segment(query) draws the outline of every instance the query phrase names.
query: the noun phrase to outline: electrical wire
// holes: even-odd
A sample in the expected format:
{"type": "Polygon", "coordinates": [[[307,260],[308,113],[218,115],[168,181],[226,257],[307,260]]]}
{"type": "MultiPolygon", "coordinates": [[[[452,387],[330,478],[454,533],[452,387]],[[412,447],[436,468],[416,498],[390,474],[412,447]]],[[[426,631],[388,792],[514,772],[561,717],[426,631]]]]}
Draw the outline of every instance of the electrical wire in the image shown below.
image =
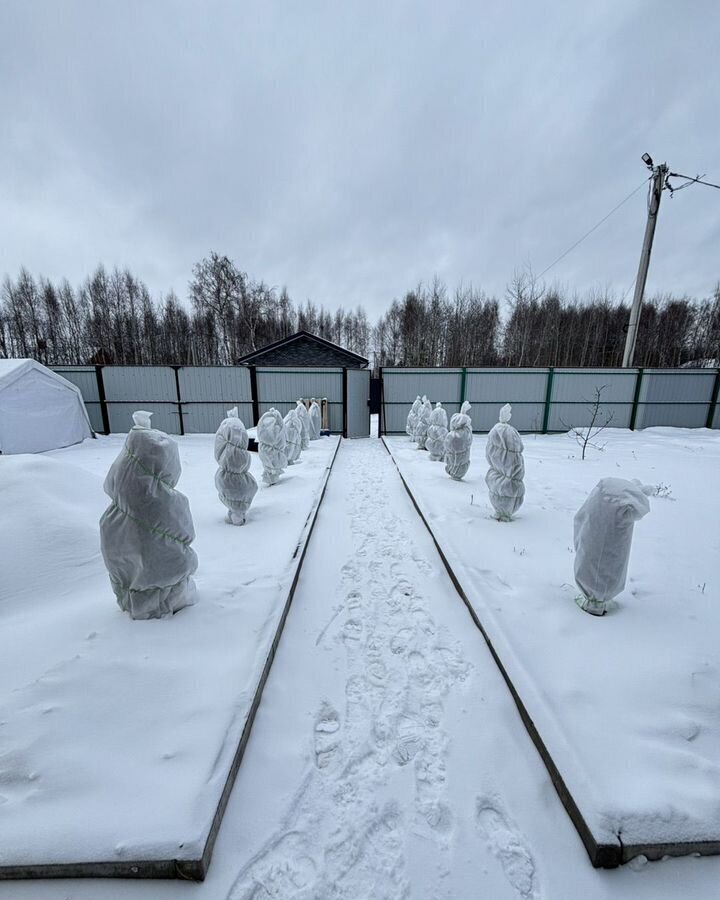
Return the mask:
{"type": "Polygon", "coordinates": [[[559,256],[536,277],[539,279],[578,246],[608,219],[641,189],[652,176],[650,176],[642,181],[639,185],[588,231],[559,256]]]}
{"type": "Polygon", "coordinates": [[[686,176],[679,173],[671,172],[667,177],[679,177],[687,180],[686,184],[678,188],[672,190],[677,191],[689,186],[690,184],[695,183],[701,184],[715,188],[720,190],[720,185],[702,180],[703,176],[695,176],[697,177],[686,176]]]}

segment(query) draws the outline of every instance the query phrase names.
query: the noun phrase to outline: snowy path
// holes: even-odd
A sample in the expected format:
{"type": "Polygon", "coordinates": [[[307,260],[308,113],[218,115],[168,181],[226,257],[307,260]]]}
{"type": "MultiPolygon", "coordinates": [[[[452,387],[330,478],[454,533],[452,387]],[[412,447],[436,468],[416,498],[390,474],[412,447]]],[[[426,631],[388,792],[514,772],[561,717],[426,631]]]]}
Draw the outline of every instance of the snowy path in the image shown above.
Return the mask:
{"type": "Polygon", "coordinates": [[[594,870],[520,721],[509,694],[485,644],[456,593],[390,459],[378,440],[344,441],[331,474],[295,596],[220,833],[208,878],[204,883],[92,881],[0,883],[0,900],[176,900],[333,900],[579,900],[670,900],[707,900],[715,886],[719,861],[688,859],[605,872],[594,870]]]}
{"type": "MultiPolygon", "coordinates": [[[[315,655],[342,678],[329,673],[316,685],[310,760],[280,825],[253,858],[243,866],[229,895],[231,900],[272,897],[358,897],[457,896],[449,887],[456,822],[448,786],[449,734],[446,704],[450,693],[464,695],[470,682],[477,641],[461,642],[445,623],[457,618],[472,636],[471,624],[434,554],[429,552],[389,458],[379,443],[345,443],[337,461],[312,546],[315,551],[301,580],[296,610],[310,622],[319,612],[325,620],[313,640],[315,655]]],[[[477,805],[478,826],[491,851],[496,854],[509,881],[507,896],[536,897],[538,881],[532,856],[491,801],[484,797],[477,805]]]]}

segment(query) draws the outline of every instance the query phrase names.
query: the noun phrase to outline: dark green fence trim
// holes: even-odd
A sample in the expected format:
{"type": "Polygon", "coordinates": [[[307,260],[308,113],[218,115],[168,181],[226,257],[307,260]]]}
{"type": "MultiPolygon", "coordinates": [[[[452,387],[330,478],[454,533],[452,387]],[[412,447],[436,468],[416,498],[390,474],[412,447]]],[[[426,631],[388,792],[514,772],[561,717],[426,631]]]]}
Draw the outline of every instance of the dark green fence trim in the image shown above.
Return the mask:
{"type": "Polygon", "coordinates": [[[630,424],[629,426],[631,430],[635,430],[637,417],[638,407],[644,371],[642,367],[638,368],[636,380],[630,424]]]}
{"type": "Polygon", "coordinates": [[[718,403],[718,398],[720,394],[720,369],[717,370],[715,378],[706,423],[706,428],[712,428],[718,403]]]}
{"type": "Polygon", "coordinates": [[[106,435],[110,435],[110,427],[106,396],[105,393],[103,375],[103,365],[95,365],[95,370],[100,406],[104,432],[106,435]]]}
{"type": "Polygon", "coordinates": [[[546,434],[548,430],[548,426],[552,401],[552,393],[554,373],[554,367],[549,367],[547,374],[544,415],[543,420],[542,433],[546,434]]]}
{"type": "Polygon", "coordinates": [[[461,376],[460,395],[460,406],[466,399],[466,394],[467,372],[467,368],[463,367],[461,376]]]}

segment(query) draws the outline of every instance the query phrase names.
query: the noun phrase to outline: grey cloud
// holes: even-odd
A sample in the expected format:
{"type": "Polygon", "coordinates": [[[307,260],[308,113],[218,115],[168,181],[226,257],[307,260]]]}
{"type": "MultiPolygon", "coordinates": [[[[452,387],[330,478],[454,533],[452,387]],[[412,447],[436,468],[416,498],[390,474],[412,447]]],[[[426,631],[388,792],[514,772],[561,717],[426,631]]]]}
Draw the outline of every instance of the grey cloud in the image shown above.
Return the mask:
{"type": "MultiPolygon", "coordinates": [[[[0,146],[0,191],[2,198],[0,270],[15,273],[21,264],[51,277],[83,278],[98,261],[130,266],[158,293],[173,288],[183,297],[192,264],[211,248],[230,254],[247,272],[328,306],[364,304],[372,316],[416,281],[439,274],[453,284],[463,280],[500,295],[513,270],[529,262],[539,272],[640,182],[645,174],[639,156],[646,150],[682,170],[720,175],[720,127],[717,122],[718,18],[712,2],[687,5],[642,2],[566,3],[174,3],[6,2],[0,6],[0,28],[6,39],[0,66],[0,108],[6,138],[0,146]]],[[[696,186],[663,203],[649,287],[707,296],[720,276],[717,251],[720,223],[720,193],[696,186]]],[[[622,294],[635,275],[644,222],[644,194],[642,190],[589,239],[547,275],[575,288],[609,284],[622,294]]]]}

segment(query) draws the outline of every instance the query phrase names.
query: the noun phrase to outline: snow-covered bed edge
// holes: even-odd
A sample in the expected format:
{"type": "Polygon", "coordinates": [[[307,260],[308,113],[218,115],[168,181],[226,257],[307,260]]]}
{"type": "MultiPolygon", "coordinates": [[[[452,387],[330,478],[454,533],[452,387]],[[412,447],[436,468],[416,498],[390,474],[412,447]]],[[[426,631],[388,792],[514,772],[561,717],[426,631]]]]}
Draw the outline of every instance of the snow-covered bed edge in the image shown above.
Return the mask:
{"type": "Polygon", "coordinates": [[[606,836],[600,839],[595,836],[542,737],[521,696],[511,678],[489,634],[449,560],[453,553],[448,548],[444,548],[429,525],[428,518],[422,504],[412,491],[389,445],[383,436],[382,441],[419,516],[429,533],[452,582],[475,624],[480,631],[511,694],[523,723],[546,768],[558,795],[588,853],[592,865],[597,868],[615,868],[640,855],[652,860],[660,859],[665,856],[710,855],[720,854],[720,838],[706,841],[687,841],[623,844],[621,836],[615,841],[608,841],[606,836]]]}
{"type": "Polygon", "coordinates": [[[290,563],[291,581],[278,623],[256,686],[246,719],[238,740],[213,819],[203,846],[203,853],[197,858],[96,861],[83,861],[68,863],[0,866],[0,881],[60,878],[120,878],[143,879],[176,879],[203,882],[209,869],[215,844],[265,687],[295,593],[307,549],[317,518],[318,512],[326,491],[327,483],[341,443],[339,438],[322,478],[290,563]]]}

